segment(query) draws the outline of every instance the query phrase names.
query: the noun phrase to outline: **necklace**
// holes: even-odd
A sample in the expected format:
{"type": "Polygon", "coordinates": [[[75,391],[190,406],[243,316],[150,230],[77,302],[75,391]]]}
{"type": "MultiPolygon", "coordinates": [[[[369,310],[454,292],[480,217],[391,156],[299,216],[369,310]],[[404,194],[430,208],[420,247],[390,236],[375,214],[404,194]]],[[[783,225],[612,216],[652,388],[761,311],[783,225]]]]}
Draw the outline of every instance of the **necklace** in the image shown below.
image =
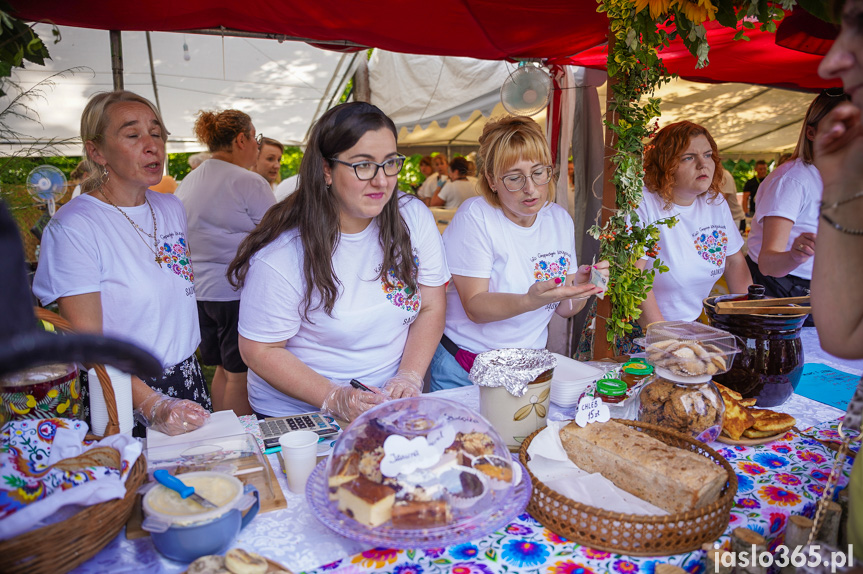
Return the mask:
{"type": "Polygon", "coordinates": [[[159,264],[161,269],[162,263],[158,253],[158,243],[157,222],[155,213],[149,201],[145,195],[145,201],[150,210],[154,228],[153,234],[148,233],[142,229],[139,225],[128,216],[129,215],[113,202],[106,193],[104,189],[100,187],[99,191],[108,202],[111,205],[121,213],[126,218],[136,231],[149,250],[153,253],[155,262],[159,264]],[[153,239],[153,248],[150,248],[145,235],[153,239]]]}

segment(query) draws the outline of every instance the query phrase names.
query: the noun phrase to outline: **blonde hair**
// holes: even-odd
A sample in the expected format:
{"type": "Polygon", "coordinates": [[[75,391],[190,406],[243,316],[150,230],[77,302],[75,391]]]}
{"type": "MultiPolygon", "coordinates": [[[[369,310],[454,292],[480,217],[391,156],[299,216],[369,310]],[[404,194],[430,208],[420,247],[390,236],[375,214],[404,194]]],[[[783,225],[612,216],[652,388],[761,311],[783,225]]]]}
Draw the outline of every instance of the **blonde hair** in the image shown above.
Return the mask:
{"type": "Polygon", "coordinates": [[[89,100],[82,113],[80,125],[82,143],[84,144],[83,154],[86,158],[89,174],[81,183],[82,191],[87,192],[95,188],[102,175],[102,171],[97,163],[91,159],[87,150],[86,143],[93,142],[98,145],[104,142],[106,130],[110,120],[109,109],[113,104],[127,102],[144,104],[151,109],[161,129],[161,139],[166,142],[169,134],[159,111],[154,104],[147,99],[133,92],[122,90],[97,93],[89,100]]]}
{"type": "MultiPolygon", "coordinates": [[[[551,153],[545,137],[539,125],[528,116],[507,116],[487,122],[479,139],[480,147],[477,156],[477,171],[479,189],[482,195],[490,205],[501,208],[500,199],[489,183],[497,179],[498,175],[504,173],[513,165],[521,160],[535,161],[544,165],[552,165],[551,153]]],[[[555,182],[553,177],[549,183],[548,202],[554,202],[555,194],[555,182]]]]}
{"type": "Polygon", "coordinates": [[[806,113],[796,147],[790,159],[802,158],[805,164],[812,164],[814,160],[814,143],[807,135],[807,129],[811,127],[816,129],[821,120],[833,109],[841,103],[850,100],[849,96],[840,89],[825,89],[812,101],[806,113]]]}

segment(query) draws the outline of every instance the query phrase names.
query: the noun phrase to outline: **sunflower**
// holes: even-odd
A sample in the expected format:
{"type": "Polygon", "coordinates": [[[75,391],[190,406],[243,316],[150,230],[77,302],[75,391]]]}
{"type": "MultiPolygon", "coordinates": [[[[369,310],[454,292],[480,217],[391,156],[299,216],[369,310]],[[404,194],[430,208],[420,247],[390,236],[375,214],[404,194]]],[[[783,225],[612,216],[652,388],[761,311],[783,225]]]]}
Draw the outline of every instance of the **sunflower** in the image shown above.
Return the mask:
{"type": "Polygon", "coordinates": [[[636,12],[641,12],[645,7],[649,7],[649,11],[651,18],[655,19],[662,15],[667,14],[672,4],[676,0],[635,0],[635,4],[636,12]]]}
{"type": "Polygon", "coordinates": [[[717,11],[717,7],[712,4],[710,0],[676,0],[680,10],[688,20],[697,25],[701,24],[706,20],[715,20],[715,15],[717,11]]]}

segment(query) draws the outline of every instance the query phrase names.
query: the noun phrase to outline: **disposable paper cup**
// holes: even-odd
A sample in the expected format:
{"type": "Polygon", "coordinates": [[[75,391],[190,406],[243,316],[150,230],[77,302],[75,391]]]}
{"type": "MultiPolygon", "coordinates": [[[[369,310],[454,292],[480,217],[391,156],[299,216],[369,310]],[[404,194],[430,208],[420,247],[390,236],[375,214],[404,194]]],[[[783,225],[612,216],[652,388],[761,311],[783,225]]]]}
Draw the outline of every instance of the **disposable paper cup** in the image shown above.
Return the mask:
{"type": "Polygon", "coordinates": [[[317,446],[319,437],[315,432],[304,430],[290,432],[281,436],[279,440],[281,448],[280,456],[287,479],[289,489],[296,494],[302,494],[305,490],[306,481],[315,467],[317,459],[317,446]]]}

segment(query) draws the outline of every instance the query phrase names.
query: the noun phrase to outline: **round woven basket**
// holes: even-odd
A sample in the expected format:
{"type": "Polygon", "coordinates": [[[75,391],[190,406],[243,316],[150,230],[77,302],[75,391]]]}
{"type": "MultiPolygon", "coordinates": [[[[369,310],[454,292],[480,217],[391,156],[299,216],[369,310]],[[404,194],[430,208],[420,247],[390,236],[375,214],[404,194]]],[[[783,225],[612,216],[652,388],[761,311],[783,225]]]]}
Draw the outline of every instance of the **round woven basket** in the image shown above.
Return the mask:
{"type": "MultiPolygon", "coordinates": [[[[138,457],[126,480],[126,493],[124,498],[109,501],[87,507],[64,521],[33,530],[8,540],[0,541],[0,571],[9,574],[53,574],[67,572],[93,557],[120,532],[132,512],[137,492],[147,475],[144,455],[138,457]]],[[[109,419],[105,435],[117,434],[119,429],[116,401],[111,381],[102,365],[85,365],[95,369],[104,394],[109,419]]],[[[37,318],[52,323],[59,331],[72,332],[71,325],[56,314],[43,309],[36,309],[37,318]]],[[[93,435],[88,435],[89,440],[103,438],[93,435]]]]}
{"type": "Polygon", "coordinates": [[[519,452],[520,460],[527,469],[533,484],[534,491],[527,508],[528,512],[548,529],[565,538],[591,548],[633,556],[656,556],[677,554],[694,550],[719,537],[727,527],[737,488],[737,477],[729,463],[712,449],[694,438],[652,424],[613,418],[617,422],[634,428],[671,446],[684,449],[708,458],[726,471],[728,479],[717,500],[711,504],[688,512],[659,516],[632,515],[607,511],[574,501],[553,490],[536,478],[530,470],[527,450],[534,437],[544,429],[535,430],[522,444],[519,452]]]}

